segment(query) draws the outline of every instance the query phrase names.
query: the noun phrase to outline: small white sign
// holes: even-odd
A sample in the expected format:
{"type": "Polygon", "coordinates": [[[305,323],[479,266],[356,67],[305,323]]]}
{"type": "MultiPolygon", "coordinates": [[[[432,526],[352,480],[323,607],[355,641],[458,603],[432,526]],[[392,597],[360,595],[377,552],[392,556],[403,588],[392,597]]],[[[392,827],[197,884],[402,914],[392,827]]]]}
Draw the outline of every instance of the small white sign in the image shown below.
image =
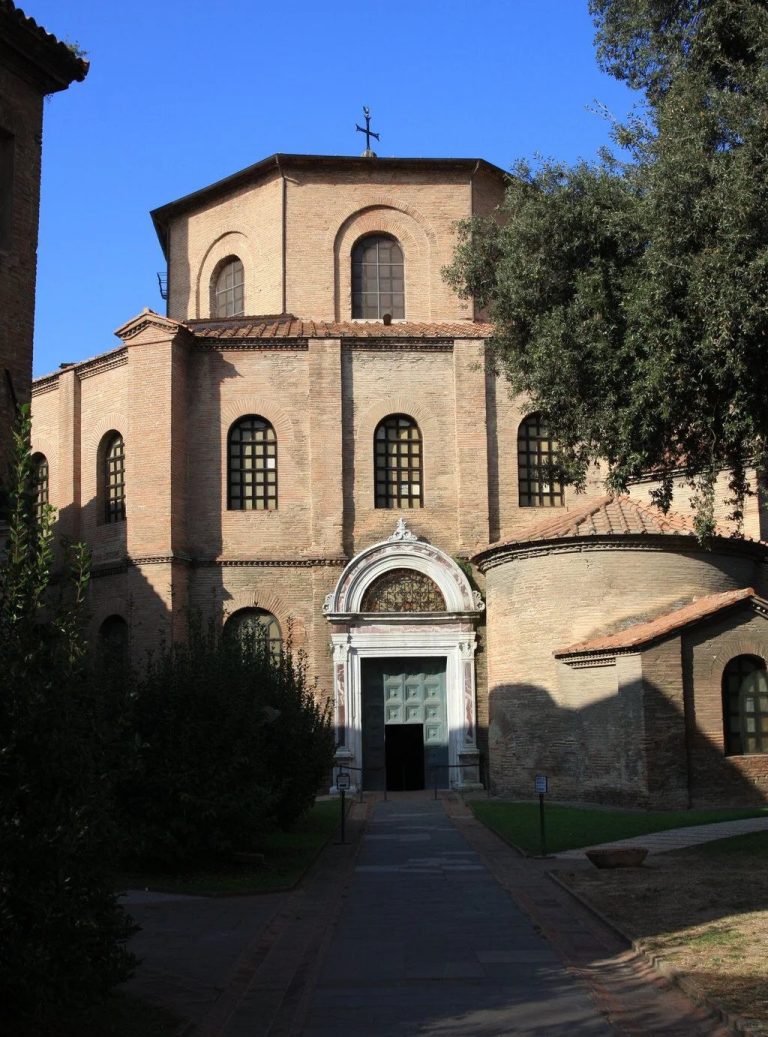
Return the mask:
{"type": "Polygon", "coordinates": [[[535,776],[535,792],[538,794],[544,794],[548,793],[548,776],[539,774],[535,776]]]}
{"type": "Polygon", "coordinates": [[[338,772],[336,779],[336,788],[340,791],[347,791],[350,787],[350,775],[346,772],[338,772]]]}

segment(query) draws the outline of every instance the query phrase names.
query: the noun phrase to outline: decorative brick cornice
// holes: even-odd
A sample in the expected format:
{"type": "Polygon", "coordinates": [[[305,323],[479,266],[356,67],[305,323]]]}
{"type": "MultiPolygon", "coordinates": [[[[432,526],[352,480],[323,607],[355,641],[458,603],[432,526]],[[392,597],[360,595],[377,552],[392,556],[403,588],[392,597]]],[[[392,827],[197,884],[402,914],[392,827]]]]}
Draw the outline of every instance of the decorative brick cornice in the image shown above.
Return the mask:
{"type": "Polygon", "coordinates": [[[756,558],[765,558],[768,550],[763,543],[732,538],[716,538],[710,550],[704,549],[693,535],[649,534],[629,535],[615,534],[600,536],[571,537],[531,543],[525,542],[505,545],[495,550],[487,548],[483,553],[484,557],[475,556],[474,562],[483,574],[501,565],[521,560],[556,554],[595,551],[636,551],[701,553],[712,557],[718,555],[750,555],[756,558]]]}
{"type": "Polygon", "coordinates": [[[77,376],[81,381],[92,376],[126,365],[128,360],[126,348],[121,350],[96,358],[76,367],[76,372],[77,376]]]}
{"type": "Polygon", "coordinates": [[[53,374],[32,383],[31,394],[34,397],[39,396],[52,391],[58,390],[59,386],[59,378],[58,374],[53,374]]]}
{"type": "Polygon", "coordinates": [[[208,567],[231,568],[246,567],[306,568],[325,567],[335,567],[342,568],[347,564],[348,558],[330,558],[256,559],[196,559],[191,563],[196,567],[208,567]]]}
{"type": "Polygon", "coordinates": [[[419,340],[415,339],[399,341],[394,341],[387,339],[360,338],[342,340],[342,349],[346,348],[356,351],[370,351],[379,352],[384,351],[407,352],[441,352],[452,353],[454,349],[454,341],[449,339],[441,340],[419,340]]]}
{"type": "MultiPolygon", "coordinates": [[[[610,654],[593,654],[577,655],[561,659],[561,661],[573,669],[599,667],[608,667],[616,665],[616,656],[619,654],[631,654],[629,651],[617,652],[610,654]]],[[[636,654],[637,649],[633,650],[636,654]]]]}
{"type": "Polygon", "coordinates": [[[123,341],[128,341],[148,328],[155,328],[167,335],[174,335],[181,330],[187,331],[185,325],[180,322],[157,313],[146,307],[141,313],[114,331],[114,334],[123,341]]]}
{"type": "Polygon", "coordinates": [[[281,351],[308,352],[309,347],[307,339],[277,340],[272,338],[268,339],[244,339],[210,340],[197,341],[197,348],[203,352],[248,351],[281,351]]]}

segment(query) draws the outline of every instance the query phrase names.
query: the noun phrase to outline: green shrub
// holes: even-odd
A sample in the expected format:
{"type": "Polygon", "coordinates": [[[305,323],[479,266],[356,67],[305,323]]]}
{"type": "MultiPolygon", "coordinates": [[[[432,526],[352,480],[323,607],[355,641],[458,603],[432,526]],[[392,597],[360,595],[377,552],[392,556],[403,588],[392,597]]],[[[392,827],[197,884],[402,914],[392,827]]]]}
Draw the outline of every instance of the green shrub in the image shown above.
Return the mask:
{"type": "Polygon", "coordinates": [[[187,643],[176,645],[150,661],[146,674],[136,681],[131,720],[137,747],[133,769],[118,785],[118,799],[122,824],[128,838],[126,863],[175,868],[198,864],[257,848],[265,832],[276,825],[287,826],[312,805],[318,786],[332,764],[333,742],[328,711],[317,704],[303,667],[287,650],[276,659],[265,639],[255,636],[231,639],[209,631],[193,630],[187,643]]]}
{"type": "Polygon", "coordinates": [[[79,632],[89,564],[83,547],[71,550],[71,572],[51,588],[52,508],[35,516],[28,416],[24,413],[15,434],[7,543],[0,565],[0,996],[4,1017],[14,1019],[13,1032],[24,1032],[25,1016],[36,1034],[48,1032],[50,1021],[91,1002],[129,975],[134,962],[124,945],[134,927],[117,903],[109,879],[109,865],[115,841],[110,795],[113,730],[100,696],[84,665],[84,645],[79,632]]]}

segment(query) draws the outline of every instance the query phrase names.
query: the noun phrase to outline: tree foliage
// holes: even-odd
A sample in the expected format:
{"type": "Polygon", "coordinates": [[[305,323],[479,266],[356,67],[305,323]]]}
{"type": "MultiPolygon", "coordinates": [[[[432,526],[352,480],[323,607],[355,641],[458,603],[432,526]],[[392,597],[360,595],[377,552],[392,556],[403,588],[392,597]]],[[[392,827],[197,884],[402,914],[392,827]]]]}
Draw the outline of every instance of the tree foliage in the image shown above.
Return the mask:
{"type": "Polygon", "coordinates": [[[306,676],[304,664],[287,649],[275,656],[265,636],[254,633],[222,638],[215,630],[194,630],[186,644],[175,645],[151,661],[144,676],[127,678],[134,687],[128,725],[137,745],[133,766],[117,785],[120,822],[127,835],[126,855],[130,863],[175,869],[225,858],[236,852],[258,850],[262,836],[270,828],[288,826],[312,805],[318,789],[332,767],[334,742],[328,709],[319,704],[306,676]]]}
{"type": "Polygon", "coordinates": [[[134,928],[117,903],[111,887],[109,867],[115,840],[109,789],[113,729],[100,694],[86,670],[80,627],[88,576],[88,557],[81,545],[71,548],[69,570],[54,587],[52,583],[52,509],[46,507],[41,517],[34,508],[34,472],[29,449],[30,419],[25,411],[15,432],[7,544],[0,565],[0,1000],[5,1020],[14,1019],[13,1033],[22,1033],[29,1019],[34,1033],[61,1032],[68,1012],[89,1003],[128,976],[134,963],[124,944],[134,928]]]}
{"type": "Polygon", "coordinates": [[[761,0],[591,0],[599,59],[605,69],[643,93],[642,104],[627,123],[613,127],[620,158],[605,151],[597,162],[517,164],[500,217],[463,223],[455,259],[445,276],[464,294],[491,308],[497,361],[516,391],[525,393],[546,416],[561,445],[564,475],[579,486],[592,462],[608,464],[607,486],[617,491],[650,469],[660,478],[655,502],[669,508],[675,473],[683,472],[693,486],[699,532],[706,537],[713,529],[714,482],[719,471],[731,471],[731,503],[738,519],[748,491],[745,467],[765,469],[768,458],[768,401],[762,380],[768,364],[768,7],[761,0]]]}

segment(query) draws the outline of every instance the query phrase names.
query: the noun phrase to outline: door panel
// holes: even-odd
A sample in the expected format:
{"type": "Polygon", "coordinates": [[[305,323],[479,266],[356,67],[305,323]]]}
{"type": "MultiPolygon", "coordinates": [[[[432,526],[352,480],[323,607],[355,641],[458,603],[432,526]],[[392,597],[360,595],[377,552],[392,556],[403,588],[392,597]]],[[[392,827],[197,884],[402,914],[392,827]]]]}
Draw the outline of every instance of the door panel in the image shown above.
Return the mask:
{"type": "Polygon", "coordinates": [[[448,735],[445,674],[446,662],[445,658],[362,660],[363,788],[374,790],[389,788],[403,787],[403,773],[409,774],[407,787],[432,787],[436,776],[438,785],[442,787],[448,784],[448,735]],[[390,769],[396,765],[399,775],[387,775],[386,728],[399,725],[420,726],[422,736],[392,737],[389,753],[390,769]],[[418,772],[424,776],[421,783],[413,776],[418,772]]]}

